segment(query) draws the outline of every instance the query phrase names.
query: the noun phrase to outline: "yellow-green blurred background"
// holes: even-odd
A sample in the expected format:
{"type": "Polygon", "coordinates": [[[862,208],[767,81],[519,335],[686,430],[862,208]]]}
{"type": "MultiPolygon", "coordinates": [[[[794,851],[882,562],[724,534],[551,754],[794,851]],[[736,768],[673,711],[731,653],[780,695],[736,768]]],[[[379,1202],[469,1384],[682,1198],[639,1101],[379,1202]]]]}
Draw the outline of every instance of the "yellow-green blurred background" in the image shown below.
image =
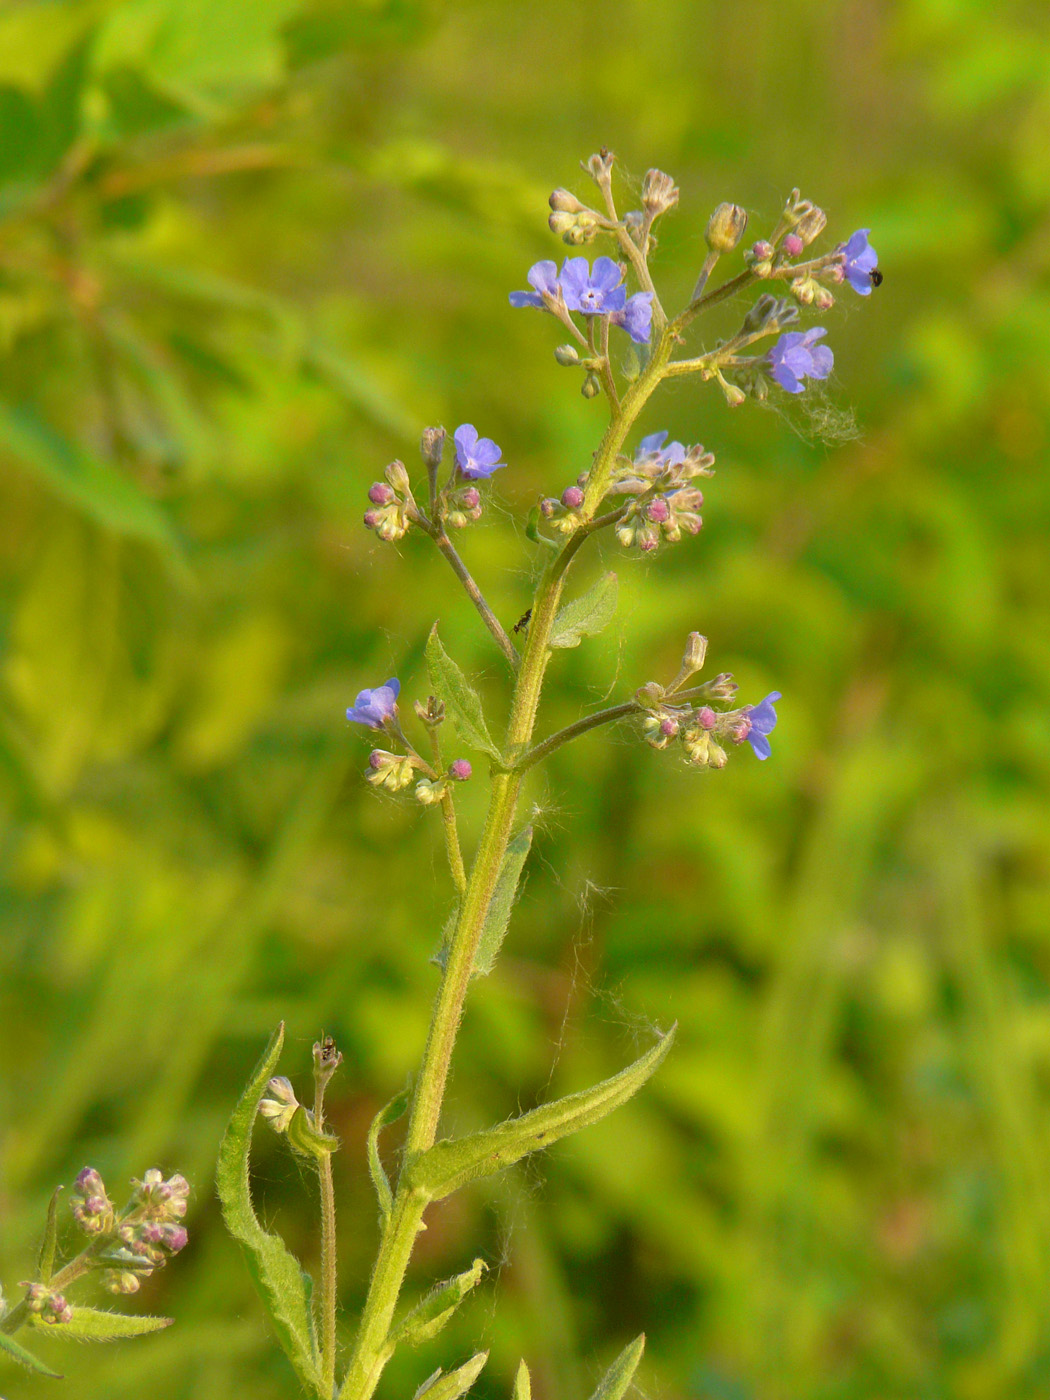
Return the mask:
{"type": "MultiPolygon", "coordinates": [[[[560,754],[531,794],[541,810],[526,891],[497,972],[476,989],[462,1034],[445,1124],[476,1127],[615,1070],[676,1018],[681,1041],[657,1079],[625,1110],[506,1179],[467,1191],[433,1212],[410,1280],[415,1290],[484,1256],[492,1273],[440,1340],[390,1366],[382,1395],[407,1397],[434,1367],[492,1348],[477,1394],[504,1397],[523,1354],[541,1400],[583,1400],[605,1360],[644,1328],[643,1394],[668,1400],[973,1400],[1044,1396],[1050,1386],[1050,786],[1047,437],[1050,426],[1050,14],[1042,0],[618,1],[521,5],[384,0],[26,0],[0,9],[0,788],[3,930],[0,940],[0,1277],[10,1294],[28,1274],[49,1191],[90,1162],[118,1186],[153,1164],[192,1180],[191,1247],[130,1304],[178,1319],[166,1334],[106,1349],[36,1344],[70,1380],[0,1376],[7,1400],[49,1390],[76,1400],[275,1400],[298,1393],[221,1223],[210,1180],[221,1127],[273,1024],[288,1020],[286,1071],[304,1087],[312,1040],[331,1031],[347,1057],[334,1097],[344,1307],[353,1316],[377,1237],[363,1134],[417,1060],[437,972],[429,962],[450,902],[435,815],[374,796],[360,778],[369,738],[342,719],[357,690],[398,673],[408,701],[427,692],[420,647],[434,618],[500,718],[506,687],[496,651],[426,540],[385,547],[360,527],[367,486],[396,455],[416,470],[420,427],[472,421],[506,451],[484,521],[461,544],[507,626],[527,605],[534,558],[520,522],[539,494],[559,491],[585,466],[605,419],[552,358],[556,323],[507,306],[532,261],[564,253],[544,224],[550,188],[589,188],[577,162],[605,143],[621,156],[625,206],[649,164],[678,178],[682,206],[662,227],[656,278],[671,306],[689,294],[714,204],[740,201],[765,233],[792,185],[830,211],[828,243],[870,226],[886,283],[864,302],[846,288],[826,323],[837,366],[825,395],[729,412],[715,388],[679,380],[642,423],[717,452],[701,537],[641,562],[608,546],[580,570],[618,569],[621,626],[554,661],[545,728],[674,671],[686,632],[708,634],[712,669],[736,672],[746,701],[784,692],[771,762],[737,751],[724,773],[700,775],[620,734],[599,733],[560,754]]],[[[259,1206],[314,1268],[309,1175],[259,1134],[259,1206]]],[[[481,761],[464,805],[468,837],[485,796],[481,761]]],[[[708,340],[732,327],[747,301],[710,320],[708,340]]]]}

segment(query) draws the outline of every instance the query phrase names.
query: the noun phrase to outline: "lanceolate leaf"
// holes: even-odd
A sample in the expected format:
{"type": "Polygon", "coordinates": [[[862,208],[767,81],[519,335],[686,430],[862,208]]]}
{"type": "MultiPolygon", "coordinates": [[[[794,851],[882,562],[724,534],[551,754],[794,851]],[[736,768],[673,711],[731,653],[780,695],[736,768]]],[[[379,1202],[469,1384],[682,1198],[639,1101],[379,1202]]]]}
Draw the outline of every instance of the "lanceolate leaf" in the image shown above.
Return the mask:
{"type": "Polygon", "coordinates": [[[578,646],[583,637],[597,635],[611,622],[616,610],[618,590],[617,575],[609,573],[600,578],[583,596],[566,604],[559,612],[554,621],[549,642],[551,649],[568,649],[578,646]]]}
{"type": "Polygon", "coordinates": [[[492,1174],[527,1155],[600,1120],[631,1097],[650,1078],[671,1048],[676,1027],[672,1027],[646,1054],[618,1074],[589,1089],[547,1104],[491,1129],[456,1140],[439,1141],[409,1167],[408,1184],[432,1200],[444,1198],[468,1182],[492,1174]]]}
{"type": "Polygon", "coordinates": [[[370,1175],[379,1201],[381,1215],[384,1219],[389,1215],[393,1201],[391,1188],[379,1154],[378,1142],[380,1131],[399,1119],[405,1113],[409,1100],[408,1089],[402,1091],[373,1117],[367,1138],[367,1152],[370,1175]]]}
{"type": "Polygon", "coordinates": [[[406,1316],[390,1335],[391,1348],[405,1341],[410,1345],[418,1345],[434,1336],[444,1327],[463,1298],[476,1286],[487,1267],[481,1258],[474,1260],[471,1269],[435,1286],[406,1316]]]}
{"type": "Polygon", "coordinates": [[[61,1379],[62,1375],[46,1365],[10,1336],[0,1332],[0,1351],[9,1356],[28,1370],[53,1378],[61,1379]]]}
{"type": "Polygon", "coordinates": [[[488,1351],[476,1354],[472,1359],[456,1370],[445,1375],[440,1370],[416,1393],[415,1400],[456,1400],[468,1390],[482,1370],[488,1358],[488,1351]]]}
{"type": "Polygon", "coordinates": [[[440,642],[435,624],[428,638],[425,653],[432,689],[443,700],[464,742],[501,762],[501,756],[487,729],[479,697],[469,684],[460,668],[446,653],[440,642]]]}
{"type": "Polygon", "coordinates": [[[531,1377],[525,1361],[521,1359],[516,1373],[511,1400],[531,1400],[531,1377]]]}
{"type": "Polygon", "coordinates": [[[628,1388],[641,1359],[645,1344],[645,1334],[640,1334],[615,1360],[604,1375],[593,1393],[592,1400],[621,1400],[628,1388]]]}
{"type": "Polygon", "coordinates": [[[252,1131],[259,1101],[277,1065],[283,1043],[283,1022],[274,1034],[236,1108],[220,1147],[216,1176],[217,1189],[227,1227],[242,1246],[250,1273],[269,1313],[280,1342],[301,1379],[320,1396],[324,1390],[314,1343],[308,1297],[308,1284],[298,1264],[279,1237],[264,1230],[255,1213],[250,1194],[249,1157],[252,1131]]]}
{"type": "Polygon", "coordinates": [[[94,1341],[103,1342],[121,1340],[162,1330],[172,1325],[175,1319],[145,1315],[124,1314],[89,1307],[73,1306],[71,1320],[53,1325],[37,1324],[42,1329],[46,1327],[47,1336],[82,1341],[94,1341]]]}
{"type": "Polygon", "coordinates": [[[37,1270],[37,1282],[49,1283],[53,1273],[57,1239],[57,1210],[59,1198],[63,1189],[60,1185],[54,1191],[49,1203],[45,1230],[38,1255],[37,1270]]]}
{"type": "Polygon", "coordinates": [[[533,831],[529,825],[516,834],[509,843],[491,900],[475,958],[473,975],[480,976],[490,973],[504,939],[516,897],[522,869],[530,849],[533,831]]]}

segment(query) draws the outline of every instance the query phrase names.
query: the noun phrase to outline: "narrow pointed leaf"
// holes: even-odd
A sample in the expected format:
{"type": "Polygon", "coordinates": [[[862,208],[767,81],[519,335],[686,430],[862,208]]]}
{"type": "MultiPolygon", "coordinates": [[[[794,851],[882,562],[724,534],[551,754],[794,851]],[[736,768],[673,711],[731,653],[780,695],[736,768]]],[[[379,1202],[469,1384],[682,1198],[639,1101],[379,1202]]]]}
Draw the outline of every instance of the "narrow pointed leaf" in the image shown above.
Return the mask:
{"type": "Polygon", "coordinates": [[[615,573],[609,573],[600,578],[583,596],[566,604],[559,612],[553,624],[549,645],[553,649],[569,649],[578,646],[583,637],[597,635],[611,622],[616,610],[618,591],[618,581],[615,573]]]}
{"type": "Polygon", "coordinates": [[[629,1386],[641,1359],[645,1344],[645,1334],[640,1334],[615,1360],[600,1381],[593,1394],[591,1400],[621,1400],[629,1386]]]}
{"type": "Polygon", "coordinates": [[[503,942],[517,894],[521,873],[531,846],[533,828],[529,825],[516,834],[509,843],[493,893],[478,946],[472,974],[478,976],[488,975],[491,971],[503,942]]]}
{"type": "Polygon", "coordinates": [[[48,1336],[73,1340],[104,1342],[122,1340],[162,1330],[172,1325],[175,1319],[156,1316],[125,1314],[89,1307],[73,1306],[72,1316],[68,1322],[52,1324],[37,1324],[38,1330],[45,1330],[48,1336]]]}
{"type": "Polygon", "coordinates": [[[472,1359],[456,1370],[445,1375],[439,1370],[416,1393],[414,1400],[455,1400],[466,1392],[474,1382],[486,1363],[489,1352],[477,1353],[472,1359]]]}
{"type": "Polygon", "coordinates": [[[431,960],[444,971],[447,961],[449,946],[458,921],[460,910],[460,905],[458,900],[453,906],[443,928],[439,948],[431,960]]]}
{"type": "Polygon", "coordinates": [[[529,1370],[524,1360],[520,1360],[513,1387],[512,1400],[531,1400],[531,1379],[529,1370]]]}
{"type": "Polygon", "coordinates": [[[59,1186],[54,1191],[49,1203],[45,1229],[38,1255],[37,1268],[37,1282],[49,1283],[53,1274],[57,1240],[57,1207],[63,1187],[59,1186]]]}
{"type": "Polygon", "coordinates": [[[367,1152],[370,1175],[379,1201],[381,1215],[384,1219],[389,1215],[393,1201],[391,1187],[379,1154],[378,1141],[381,1130],[398,1120],[406,1111],[409,1100],[409,1092],[405,1088],[374,1116],[367,1137],[367,1152]]]}
{"type": "Polygon", "coordinates": [[[445,1326],[464,1297],[476,1286],[487,1267],[481,1258],[474,1260],[471,1269],[435,1286],[406,1316],[391,1333],[390,1344],[395,1347],[403,1342],[414,1346],[432,1338],[445,1326]]]}
{"type": "Polygon", "coordinates": [[[227,1227],[243,1248],[249,1272],[270,1316],[281,1345],[303,1382],[319,1395],[325,1393],[314,1343],[307,1288],[300,1266],[279,1237],[264,1230],[255,1213],[250,1191],[249,1160],[251,1137],[259,1102],[278,1063],[284,1034],[283,1022],[274,1034],[236,1108],[220,1146],[216,1177],[217,1188],[227,1227]]]}
{"type": "Polygon", "coordinates": [[[409,1169],[408,1184],[432,1200],[444,1198],[468,1182],[493,1174],[528,1154],[599,1121],[631,1097],[650,1078],[669,1051],[675,1035],[674,1025],[648,1052],[618,1074],[589,1089],[568,1096],[485,1131],[456,1140],[441,1140],[418,1158],[409,1169]]]}
{"type": "Polygon", "coordinates": [[[9,1356],[28,1370],[51,1378],[62,1379],[62,1374],[52,1369],[36,1357],[18,1342],[8,1335],[0,1332],[0,1352],[9,1356]]]}
{"type": "Polygon", "coordinates": [[[461,669],[445,652],[438,637],[436,623],[426,642],[425,653],[431,685],[436,695],[445,702],[448,711],[465,743],[501,762],[501,755],[487,729],[479,696],[466,679],[461,669]]]}

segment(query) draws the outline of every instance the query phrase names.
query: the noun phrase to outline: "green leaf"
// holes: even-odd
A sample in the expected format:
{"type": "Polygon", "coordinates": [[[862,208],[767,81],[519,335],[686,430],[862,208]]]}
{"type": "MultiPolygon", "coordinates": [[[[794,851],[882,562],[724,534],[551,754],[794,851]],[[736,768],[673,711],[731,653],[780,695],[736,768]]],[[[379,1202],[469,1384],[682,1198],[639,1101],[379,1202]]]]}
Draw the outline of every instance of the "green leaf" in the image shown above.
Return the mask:
{"type": "Polygon", "coordinates": [[[300,1266],[279,1237],[264,1230],[255,1213],[250,1193],[249,1162],[251,1138],[259,1101],[279,1061],[284,1035],[283,1022],[273,1035],[234,1112],[219,1149],[216,1183],[226,1225],[243,1249],[250,1274],[270,1316],[280,1342],[300,1378],[320,1396],[325,1392],[316,1354],[306,1284],[300,1266]]]}
{"type": "Polygon", "coordinates": [[[478,1283],[487,1266],[481,1258],[474,1260],[471,1269],[437,1285],[411,1310],[392,1332],[389,1339],[391,1349],[403,1343],[415,1346],[434,1337],[447,1323],[462,1300],[478,1283]]]}
{"type": "Polygon", "coordinates": [[[529,1371],[525,1361],[521,1360],[517,1369],[513,1387],[512,1400],[531,1400],[531,1380],[529,1371]]]}
{"type": "Polygon", "coordinates": [[[392,1207],[393,1200],[391,1188],[379,1154],[378,1141],[380,1130],[398,1120],[406,1111],[409,1101],[409,1092],[406,1088],[388,1102],[373,1118],[367,1137],[367,1152],[370,1175],[379,1201],[381,1217],[385,1221],[392,1207]]]}
{"type": "Polygon", "coordinates": [[[624,1349],[608,1369],[593,1393],[591,1400],[621,1400],[629,1386],[643,1354],[645,1343],[644,1332],[624,1349]]]}
{"type": "Polygon", "coordinates": [[[488,1351],[477,1354],[469,1361],[456,1370],[445,1375],[440,1368],[420,1388],[415,1395],[414,1400],[441,1400],[456,1400],[468,1390],[482,1370],[488,1358],[488,1351]]]}
{"type": "Polygon", "coordinates": [[[489,755],[500,763],[503,759],[487,730],[479,696],[469,684],[460,668],[446,653],[439,640],[435,623],[426,643],[425,653],[431,685],[436,695],[445,702],[449,714],[456,724],[461,737],[466,744],[489,755]]]}
{"type": "Polygon", "coordinates": [[[647,1053],[618,1074],[589,1089],[568,1096],[485,1131],[456,1140],[440,1140],[413,1162],[408,1171],[407,1185],[432,1200],[444,1198],[472,1180],[491,1175],[523,1157],[600,1120],[630,1098],[650,1078],[669,1051],[677,1029],[675,1025],[647,1053]]]}
{"type": "Polygon", "coordinates": [[[57,1240],[57,1211],[58,1203],[63,1187],[59,1186],[54,1191],[49,1203],[45,1228],[38,1255],[37,1268],[37,1282],[49,1283],[53,1274],[57,1240]]]}
{"type": "Polygon", "coordinates": [[[145,1315],[123,1314],[90,1307],[72,1306],[72,1318],[67,1322],[53,1324],[35,1323],[37,1330],[46,1331],[47,1335],[71,1340],[104,1342],[121,1340],[162,1330],[172,1325],[175,1319],[145,1315]]]}
{"type": "Polygon", "coordinates": [[[102,525],[122,535],[141,539],[157,547],[171,564],[184,568],[182,553],[174,531],[164,511],[110,463],[56,432],[26,406],[16,407],[0,402],[0,458],[9,454],[46,484],[50,489],[102,525]]]}
{"type": "Polygon", "coordinates": [[[472,975],[477,976],[488,975],[492,969],[505,936],[516,897],[521,873],[531,846],[533,828],[529,825],[516,834],[508,845],[492,896],[477,949],[472,975]]]}
{"type": "Polygon", "coordinates": [[[10,1336],[0,1332],[0,1352],[5,1353],[28,1370],[53,1378],[59,1379],[63,1378],[61,1373],[56,1372],[42,1362],[19,1343],[14,1341],[10,1336]]]}
{"type": "Polygon", "coordinates": [[[553,649],[569,649],[578,646],[583,637],[596,635],[605,629],[614,616],[617,604],[618,582],[616,573],[608,573],[601,578],[581,597],[568,603],[559,611],[552,628],[549,645],[553,649]]]}

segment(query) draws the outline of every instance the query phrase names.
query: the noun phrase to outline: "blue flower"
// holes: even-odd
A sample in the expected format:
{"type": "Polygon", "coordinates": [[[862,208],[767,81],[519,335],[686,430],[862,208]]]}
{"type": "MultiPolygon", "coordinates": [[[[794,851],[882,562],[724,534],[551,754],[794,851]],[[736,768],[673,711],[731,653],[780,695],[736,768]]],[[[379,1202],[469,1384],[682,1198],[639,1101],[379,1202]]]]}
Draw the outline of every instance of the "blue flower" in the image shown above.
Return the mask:
{"type": "Polygon", "coordinates": [[[602,256],[596,259],[592,271],[586,258],[582,256],[565,260],[561,275],[561,287],[566,306],[571,310],[587,315],[607,315],[625,310],[626,292],[622,285],[622,271],[610,257],[602,256]]]}
{"type": "Polygon", "coordinates": [[[556,299],[560,294],[556,263],[551,260],[543,260],[531,266],[526,279],[535,290],[531,292],[519,291],[513,292],[508,296],[512,307],[527,307],[544,308],[544,293],[556,299]]]}
{"type": "Polygon", "coordinates": [[[501,449],[490,438],[479,438],[476,428],[471,424],[463,424],[456,429],[454,435],[456,462],[463,476],[471,480],[489,478],[495,470],[508,465],[500,461],[501,449]]]}
{"type": "Polygon", "coordinates": [[[804,385],[800,381],[806,377],[817,379],[827,378],[833,366],[834,358],[830,349],[815,343],[826,334],[825,328],[815,327],[805,332],[789,332],[780,336],[768,355],[772,376],[781,387],[791,393],[802,393],[804,385]]]}
{"type": "Polygon", "coordinates": [[[390,678],[380,687],[364,690],[358,694],[353,706],[347,709],[346,716],[349,721],[362,724],[373,729],[381,729],[394,714],[396,709],[396,700],[400,690],[400,681],[395,678],[390,678]]]}
{"type": "Polygon", "coordinates": [[[684,461],[687,454],[684,445],[677,441],[672,441],[665,448],[664,444],[669,435],[667,429],[646,436],[639,443],[634,456],[634,463],[640,463],[655,458],[661,465],[675,466],[684,461]]]}
{"type": "Polygon", "coordinates": [[[748,716],[750,723],[750,729],[746,737],[757,757],[761,760],[767,759],[771,753],[771,747],[768,738],[769,733],[776,727],[777,719],[773,704],[781,698],[781,692],[773,692],[768,695],[756,706],[748,708],[748,716]]]}
{"type": "Polygon", "coordinates": [[[871,274],[877,267],[877,253],[868,241],[869,229],[863,229],[855,232],[840,249],[845,255],[843,269],[845,277],[856,292],[862,295],[870,295],[872,288],[871,274]]]}
{"type": "Polygon", "coordinates": [[[621,326],[635,343],[644,344],[649,342],[651,333],[652,309],[651,304],[654,294],[649,292],[638,292],[628,298],[623,311],[613,312],[610,318],[612,324],[621,326]]]}

